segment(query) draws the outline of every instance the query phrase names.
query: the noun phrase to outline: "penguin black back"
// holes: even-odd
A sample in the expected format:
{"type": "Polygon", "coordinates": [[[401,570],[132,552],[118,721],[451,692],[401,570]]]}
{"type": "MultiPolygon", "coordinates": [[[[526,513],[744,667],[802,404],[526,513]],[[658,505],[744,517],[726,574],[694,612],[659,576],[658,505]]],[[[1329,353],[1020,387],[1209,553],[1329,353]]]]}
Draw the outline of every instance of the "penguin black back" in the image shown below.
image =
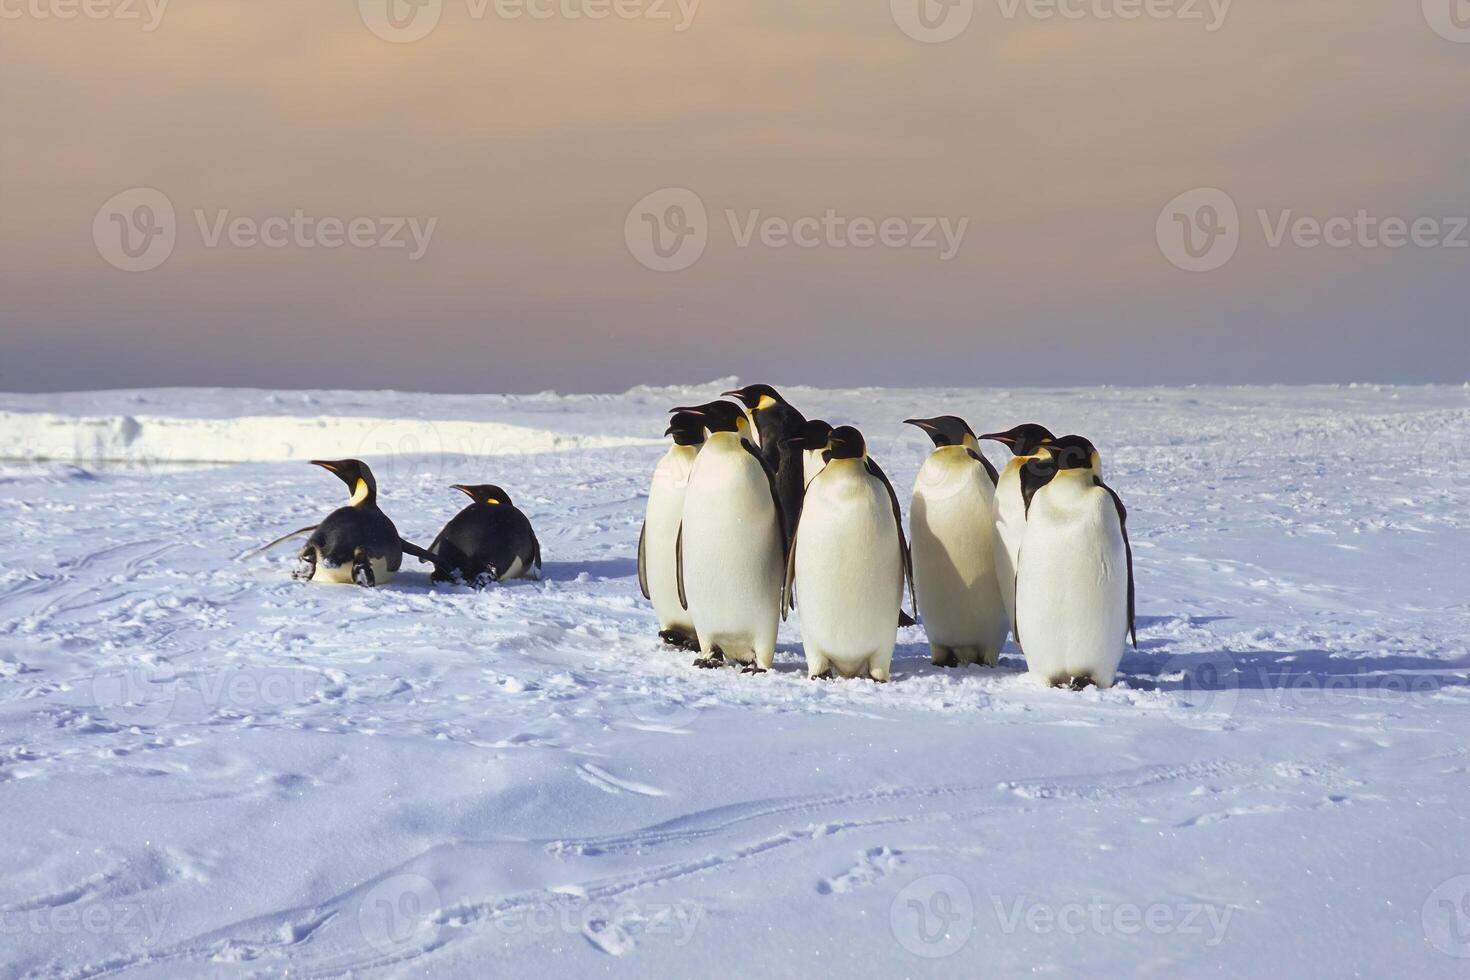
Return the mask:
{"type": "Polygon", "coordinates": [[[470,496],[471,503],[448,522],[428,550],[438,559],[438,566],[431,577],[435,581],[450,581],[456,576],[471,584],[488,579],[496,581],[521,577],[540,577],[541,557],[539,544],[529,519],[514,505],[508,493],[501,486],[488,485],[455,485],[451,487],[470,496]]]}

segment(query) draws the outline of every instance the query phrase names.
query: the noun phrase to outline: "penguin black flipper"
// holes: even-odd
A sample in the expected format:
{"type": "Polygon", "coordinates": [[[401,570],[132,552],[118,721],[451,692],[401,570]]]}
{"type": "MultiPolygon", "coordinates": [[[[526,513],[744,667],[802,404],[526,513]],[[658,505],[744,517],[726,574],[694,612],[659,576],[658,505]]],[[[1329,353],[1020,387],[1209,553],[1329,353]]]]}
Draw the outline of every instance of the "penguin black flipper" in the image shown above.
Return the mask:
{"type": "Polygon", "coordinates": [[[794,579],[797,544],[796,536],[793,537],[787,558],[785,575],[783,583],[781,612],[783,622],[787,619],[789,611],[795,607],[794,579]]]}
{"type": "Polygon", "coordinates": [[[243,555],[238,560],[246,560],[262,554],[274,547],[302,534],[315,531],[319,525],[311,525],[291,532],[278,538],[267,544],[243,555]]]}
{"type": "Polygon", "coordinates": [[[1127,510],[1118,494],[1095,476],[1094,483],[1106,491],[1112,498],[1116,508],[1120,523],[1120,529],[1124,542],[1128,568],[1128,625],[1133,647],[1137,649],[1135,613],[1135,587],[1131,546],[1127,531],[1127,510]]]}
{"type": "Polygon", "coordinates": [[[999,474],[991,462],[982,454],[972,449],[968,450],[970,456],[982,463],[992,482],[993,487],[998,485],[999,474]]]}
{"type": "Polygon", "coordinates": [[[647,578],[646,561],[646,520],[640,532],[637,555],[638,578],[641,591],[645,599],[652,600],[647,578]]]}
{"type": "Polygon", "coordinates": [[[783,554],[783,563],[788,561],[791,551],[791,539],[795,530],[788,527],[775,473],[770,464],[760,451],[748,442],[742,440],[741,444],[745,451],[758,461],[766,475],[770,489],[773,506],[775,510],[783,554]]]}
{"type": "MultiPolygon", "coordinates": [[[[910,595],[914,602],[915,615],[911,618],[916,619],[917,604],[914,586],[911,553],[904,531],[900,505],[896,494],[889,480],[879,464],[870,457],[866,459],[867,471],[882,482],[890,499],[899,541],[905,579],[908,585],[910,595]]],[[[904,612],[900,607],[900,613],[904,612]]]]}
{"type": "Polygon", "coordinates": [[[440,557],[428,550],[419,547],[399,537],[399,541],[402,551],[406,554],[419,558],[421,563],[426,562],[432,563],[438,569],[447,570],[444,562],[440,557]]]}
{"type": "Polygon", "coordinates": [[[536,571],[537,578],[541,577],[542,569],[542,558],[539,540],[532,529],[530,532],[532,549],[531,562],[536,571]]]}
{"type": "Polygon", "coordinates": [[[688,611],[687,600],[685,590],[683,572],[683,554],[682,550],[683,534],[683,526],[681,521],[676,539],[676,578],[678,598],[682,609],[688,611]]]}

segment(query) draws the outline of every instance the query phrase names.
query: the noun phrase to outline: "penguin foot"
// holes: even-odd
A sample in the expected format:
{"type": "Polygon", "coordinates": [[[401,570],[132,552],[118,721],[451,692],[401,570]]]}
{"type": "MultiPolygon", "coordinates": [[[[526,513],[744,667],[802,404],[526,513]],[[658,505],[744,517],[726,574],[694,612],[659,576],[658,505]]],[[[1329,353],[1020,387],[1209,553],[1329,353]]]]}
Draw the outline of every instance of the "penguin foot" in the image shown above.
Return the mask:
{"type": "Polygon", "coordinates": [[[933,665],[945,668],[956,668],[960,666],[959,660],[954,650],[935,646],[931,648],[931,661],[933,665]]]}
{"type": "Polygon", "coordinates": [[[375,587],[376,581],[369,561],[360,557],[354,563],[352,573],[353,582],[359,586],[367,588],[375,587]]]}
{"type": "Polygon", "coordinates": [[[1081,691],[1090,686],[1095,686],[1095,682],[1091,675],[1083,675],[1072,678],[1069,689],[1075,692],[1081,691]]]}
{"type": "Polygon", "coordinates": [[[725,659],[722,651],[718,647],[714,647],[707,657],[699,658],[694,661],[693,666],[705,669],[713,669],[718,668],[724,665],[725,659]]]}
{"type": "Polygon", "coordinates": [[[695,651],[699,649],[698,645],[692,641],[690,637],[678,630],[671,629],[660,631],[658,635],[661,641],[668,645],[695,651]]]}
{"type": "Polygon", "coordinates": [[[809,679],[815,681],[832,681],[834,676],[832,668],[829,667],[820,673],[809,675],[809,679]]]}
{"type": "Polygon", "coordinates": [[[493,569],[489,570],[483,571],[476,575],[467,583],[473,588],[477,590],[483,590],[490,587],[499,581],[493,569]]]}
{"type": "Polygon", "coordinates": [[[742,674],[762,674],[767,672],[767,669],[760,667],[757,663],[752,663],[744,666],[741,671],[742,674]]]}
{"type": "Polygon", "coordinates": [[[317,560],[316,551],[309,549],[299,556],[298,562],[292,572],[292,579],[299,581],[310,581],[315,575],[317,560]]]}

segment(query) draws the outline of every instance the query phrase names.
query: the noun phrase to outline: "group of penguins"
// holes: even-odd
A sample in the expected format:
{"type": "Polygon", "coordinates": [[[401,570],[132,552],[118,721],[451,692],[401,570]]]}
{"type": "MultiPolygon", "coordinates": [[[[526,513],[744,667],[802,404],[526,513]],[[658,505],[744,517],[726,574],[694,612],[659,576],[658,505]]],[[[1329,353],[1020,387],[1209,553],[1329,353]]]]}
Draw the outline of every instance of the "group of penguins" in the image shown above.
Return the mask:
{"type": "Polygon", "coordinates": [[[938,666],[994,665],[1011,631],[1030,671],[1050,686],[1111,687],[1129,637],[1136,646],[1132,557],[1123,502],[1102,480],[1100,457],[1091,442],[1077,434],[1059,437],[1034,422],[979,436],[958,416],[907,419],[930,437],[935,448],[919,470],[912,497],[910,540],[906,538],[897,494],[856,428],[807,419],[769,385],[753,383],[707,404],[674,408],[667,432],[674,442],[655,468],[638,549],[639,586],[655,608],[664,642],[699,652],[694,666],[714,668],[733,661],[752,674],[769,670],[774,659],[779,622],[796,607],[809,677],[864,677],[888,681],[899,626],[914,623],[902,609],[905,582],[938,666]],[[980,452],[980,440],[1001,442],[1013,456],[999,472],[980,452]]]}
{"type": "MultiPolygon", "coordinates": [[[[1030,671],[1052,686],[1111,686],[1134,622],[1134,583],[1124,504],[1102,480],[1097,450],[1081,435],[1056,436],[1037,423],[979,436],[955,415],[905,420],[928,434],[935,448],[920,468],[911,500],[911,535],[905,536],[897,494],[856,428],[806,419],[769,385],[754,383],[704,405],[674,408],[667,432],[674,442],[655,469],[638,546],[638,575],[643,595],[652,601],[664,642],[699,652],[696,667],[742,664],[747,673],[765,672],[774,660],[779,622],[797,607],[808,676],[888,679],[899,626],[916,623],[901,609],[906,582],[937,666],[995,665],[1008,634],[1013,633],[1030,671]],[[1013,455],[999,473],[980,451],[980,440],[1001,442],[1013,455]]],[[[377,484],[366,462],[312,460],[341,479],[351,492],[348,505],[251,553],[309,533],[292,576],[300,580],[376,586],[392,579],[407,554],[433,565],[432,581],[474,584],[541,575],[541,551],[531,523],[500,486],[454,484],[470,501],[425,549],[404,540],[377,502],[377,484]]]]}

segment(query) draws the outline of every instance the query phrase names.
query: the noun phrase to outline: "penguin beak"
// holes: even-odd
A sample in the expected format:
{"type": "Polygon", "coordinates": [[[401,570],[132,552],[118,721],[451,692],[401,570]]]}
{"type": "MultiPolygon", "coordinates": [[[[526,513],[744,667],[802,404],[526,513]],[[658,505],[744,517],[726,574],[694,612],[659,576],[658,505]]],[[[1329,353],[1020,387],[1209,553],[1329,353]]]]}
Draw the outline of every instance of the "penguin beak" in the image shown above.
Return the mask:
{"type": "Polygon", "coordinates": [[[463,485],[456,484],[451,486],[451,489],[458,490],[473,498],[474,494],[470,487],[463,485]]]}
{"type": "Polygon", "coordinates": [[[703,406],[680,406],[669,409],[671,414],[684,412],[703,417],[706,413],[703,406]]]}
{"type": "Polygon", "coordinates": [[[933,431],[934,426],[931,420],[914,418],[904,420],[904,424],[913,425],[920,428],[926,432],[933,431]]]}
{"type": "Polygon", "coordinates": [[[992,433],[979,436],[978,439],[996,441],[1008,446],[1014,445],[1015,441],[1014,437],[1005,433],[992,433]]]}
{"type": "Polygon", "coordinates": [[[311,460],[309,464],[321,467],[333,473],[338,473],[337,467],[334,463],[318,460],[311,460]]]}

